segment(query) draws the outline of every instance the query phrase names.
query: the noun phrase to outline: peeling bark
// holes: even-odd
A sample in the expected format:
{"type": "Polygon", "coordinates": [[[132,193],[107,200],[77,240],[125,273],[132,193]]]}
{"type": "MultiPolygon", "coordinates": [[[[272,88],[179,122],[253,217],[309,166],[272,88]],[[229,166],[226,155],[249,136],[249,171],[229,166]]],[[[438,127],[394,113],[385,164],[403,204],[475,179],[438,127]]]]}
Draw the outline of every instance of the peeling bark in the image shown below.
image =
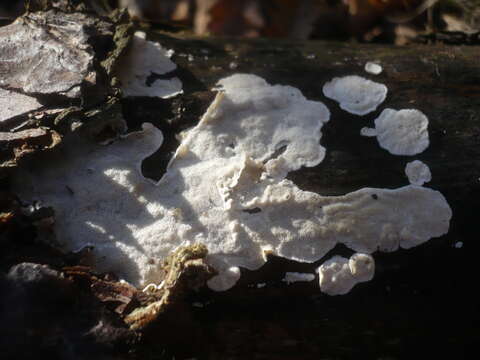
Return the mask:
{"type": "Polygon", "coordinates": [[[125,11],[116,11],[109,17],[100,17],[93,12],[76,12],[79,8],[68,5],[68,1],[54,7],[48,2],[37,6],[48,11],[28,12],[11,24],[0,28],[0,105],[2,109],[0,116],[0,131],[3,131],[1,140],[2,152],[0,168],[16,166],[19,159],[38,150],[51,149],[60,143],[63,136],[76,130],[85,124],[89,124],[99,141],[113,138],[126,130],[118,101],[119,94],[118,81],[111,74],[119,58],[127,48],[133,32],[132,25],[125,11]],[[38,141],[40,135],[54,134],[49,144],[45,143],[45,135],[42,144],[38,141]]]}
{"type": "Polygon", "coordinates": [[[59,14],[53,10],[43,13],[30,13],[18,19],[10,25],[0,28],[0,84],[4,88],[30,95],[77,98],[82,95],[82,88],[86,83],[95,84],[96,80],[96,75],[93,68],[94,53],[89,41],[92,37],[90,33],[107,36],[112,33],[111,24],[99,22],[84,14],[59,14]],[[17,50],[22,47],[21,53],[17,50]]]}

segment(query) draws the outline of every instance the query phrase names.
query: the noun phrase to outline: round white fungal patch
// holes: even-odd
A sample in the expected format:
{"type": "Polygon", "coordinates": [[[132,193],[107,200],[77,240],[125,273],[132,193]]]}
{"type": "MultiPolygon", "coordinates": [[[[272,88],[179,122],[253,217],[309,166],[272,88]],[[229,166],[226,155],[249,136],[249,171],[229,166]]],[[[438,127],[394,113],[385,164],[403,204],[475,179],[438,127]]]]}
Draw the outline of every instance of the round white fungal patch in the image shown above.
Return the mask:
{"type": "Polygon", "coordinates": [[[377,139],[381,147],[395,155],[415,155],[421,153],[429,146],[428,123],[428,119],[421,111],[414,109],[407,109],[401,110],[385,109],[375,121],[375,127],[377,134],[377,139]]]}
{"type": "Polygon", "coordinates": [[[323,94],[327,97],[337,101],[342,109],[350,113],[358,115],[365,115],[375,110],[385,99],[388,91],[386,86],[355,75],[338,78],[334,78],[323,86],[323,94]]]}
{"type": "Polygon", "coordinates": [[[349,259],[339,256],[335,256],[323,263],[318,269],[320,287],[321,291],[329,295],[342,295],[348,293],[357,283],[369,281],[373,278],[375,266],[373,257],[367,254],[357,253],[352,255],[349,259]]]}
{"type": "Polygon", "coordinates": [[[335,256],[325,262],[318,268],[320,287],[321,291],[329,295],[340,295],[348,293],[352,289],[355,284],[355,281],[349,268],[348,259],[340,256],[335,256]]]}
{"type": "Polygon", "coordinates": [[[375,264],[374,260],[372,256],[368,254],[356,253],[351,256],[349,260],[349,268],[351,272],[353,277],[359,282],[364,282],[372,280],[374,275],[375,268],[375,264]]]}
{"type": "Polygon", "coordinates": [[[407,163],[405,169],[405,173],[408,178],[410,183],[414,185],[418,185],[421,186],[425,183],[429,182],[431,179],[431,173],[429,167],[424,163],[418,160],[407,163]]]}
{"type": "Polygon", "coordinates": [[[383,70],[382,66],[376,63],[372,62],[367,62],[364,67],[365,71],[371,74],[376,75],[380,74],[383,70]]]}

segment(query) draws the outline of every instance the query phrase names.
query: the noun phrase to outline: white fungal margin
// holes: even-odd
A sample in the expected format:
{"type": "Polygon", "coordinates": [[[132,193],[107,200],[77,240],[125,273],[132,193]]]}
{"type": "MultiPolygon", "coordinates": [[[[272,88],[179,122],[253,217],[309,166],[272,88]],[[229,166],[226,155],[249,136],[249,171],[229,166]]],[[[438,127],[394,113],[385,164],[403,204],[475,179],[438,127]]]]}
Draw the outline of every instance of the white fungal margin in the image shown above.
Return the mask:
{"type": "Polygon", "coordinates": [[[182,93],[182,83],[178,77],[173,77],[170,79],[155,79],[152,84],[147,84],[147,80],[152,74],[163,75],[175,70],[177,66],[170,59],[174,51],[164,49],[160,44],[146,40],[146,33],[138,31],[134,34],[131,46],[127,53],[120,59],[117,72],[122,84],[123,95],[127,97],[132,96],[132,97],[141,96],[167,98],[175,96],[182,93]]]}

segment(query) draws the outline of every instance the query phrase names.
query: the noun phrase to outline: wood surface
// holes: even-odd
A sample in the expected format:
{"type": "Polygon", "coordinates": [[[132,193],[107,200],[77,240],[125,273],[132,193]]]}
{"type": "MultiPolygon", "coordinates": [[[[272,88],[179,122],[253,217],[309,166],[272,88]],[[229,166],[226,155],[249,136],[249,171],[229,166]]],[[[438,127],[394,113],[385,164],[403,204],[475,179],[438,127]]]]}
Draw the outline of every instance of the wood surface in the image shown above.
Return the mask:
{"type": "MultiPolygon", "coordinates": [[[[159,41],[164,47],[175,50],[174,60],[179,70],[165,76],[178,76],[184,84],[184,95],[167,100],[146,98],[121,100],[121,111],[131,130],[139,128],[142,122],[151,122],[163,131],[166,140],[160,151],[145,160],[142,167],[145,176],[159,180],[178,143],[178,133],[195,125],[215,96],[211,89],[220,78],[239,72],[257,74],[272,84],[290,85],[299,88],[308,99],[325,102],[332,114],[330,122],[324,126],[322,143],[327,149],[326,158],[320,165],[291,173],[288,177],[301,188],[325,195],[339,195],[365,187],[397,188],[408,184],[404,169],[406,163],[415,159],[423,160],[431,168],[433,179],[427,186],[442,192],[454,211],[449,233],[416,248],[390,253],[375,253],[376,275],[372,281],[356,286],[350,294],[332,297],[320,293],[317,281],[287,285],[281,281],[286,271],[314,272],[322,261],[312,264],[299,263],[273,257],[258,271],[244,271],[237,286],[221,294],[205,289],[192,293],[142,334],[133,352],[128,346],[117,348],[116,358],[171,359],[398,359],[440,356],[461,359],[479,339],[479,297],[475,294],[478,281],[478,223],[480,211],[480,85],[479,48],[474,46],[446,46],[414,45],[406,47],[351,43],[305,42],[283,40],[200,38],[148,29],[149,40],[159,41]],[[417,108],[429,117],[430,147],[416,157],[392,155],[380,148],[375,138],[359,136],[361,127],[371,126],[381,110],[388,107],[394,109],[417,108]],[[323,84],[334,77],[356,74],[386,84],[389,92],[386,100],[377,111],[362,117],[346,113],[333,101],[325,98],[322,93],[323,84]],[[377,61],[384,67],[381,75],[366,74],[363,68],[366,61],[377,61]],[[464,247],[455,247],[461,241],[464,247]]],[[[332,252],[350,254],[346,248],[337,247],[332,252]]],[[[22,256],[16,259],[34,261],[36,255],[22,256]]],[[[20,244],[3,248],[18,252],[20,244]]],[[[13,262],[11,253],[6,258],[13,262]]]]}

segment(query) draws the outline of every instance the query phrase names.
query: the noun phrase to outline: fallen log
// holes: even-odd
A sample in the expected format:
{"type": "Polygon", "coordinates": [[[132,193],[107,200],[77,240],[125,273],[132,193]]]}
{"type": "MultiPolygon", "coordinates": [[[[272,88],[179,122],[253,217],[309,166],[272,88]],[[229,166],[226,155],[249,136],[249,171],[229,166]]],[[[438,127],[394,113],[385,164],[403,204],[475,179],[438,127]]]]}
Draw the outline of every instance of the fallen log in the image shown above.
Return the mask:
{"type": "MultiPolygon", "coordinates": [[[[242,277],[235,287],[225,292],[215,293],[207,289],[189,295],[175,311],[163,316],[143,334],[143,342],[137,349],[138,355],[161,354],[166,346],[176,357],[225,358],[306,358],[329,357],[348,358],[353,356],[401,358],[421,353],[458,354],[476,339],[475,322],[478,318],[477,298],[469,292],[475,282],[476,214],[480,200],[480,165],[477,160],[480,152],[480,71],[476,62],[478,50],[474,47],[415,46],[400,48],[386,46],[276,40],[243,40],[184,37],[152,31],[149,38],[176,52],[172,59],[179,68],[161,78],[178,77],[183,83],[184,94],[169,99],[151,98],[121,98],[121,114],[132,130],[148,120],[163,131],[165,140],[161,150],[143,161],[142,170],[146,177],[159,180],[178,145],[177,134],[197,124],[215,96],[211,88],[222,78],[235,73],[250,73],[263,77],[271,84],[289,85],[300,89],[307,99],[325,102],[331,113],[331,119],[323,128],[322,145],[326,147],[326,157],[319,165],[293,171],[288,176],[300,189],[326,195],[341,195],[364,187],[395,188],[409,184],[404,172],[406,162],[419,158],[430,167],[433,178],[428,187],[441,191],[454,211],[449,233],[416,248],[391,254],[374,253],[377,264],[375,280],[357,287],[349,295],[331,297],[320,293],[317,282],[288,284],[282,280],[286,272],[314,273],[323,260],[308,264],[272,257],[259,271],[242,270],[242,277]],[[395,156],[380,148],[376,140],[360,136],[360,128],[371,125],[385,107],[396,109],[417,108],[429,117],[430,146],[418,156],[395,156]],[[378,110],[365,116],[352,115],[339,108],[338,104],[323,95],[322,86],[334,77],[361,75],[388,86],[388,97],[378,110]],[[364,64],[373,60],[383,66],[383,72],[376,76],[365,73],[364,64]]],[[[335,254],[348,254],[348,250],[338,244],[325,258],[335,254]]],[[[32,158],[46,163],[50,153],[32,158]]],[[[114,109],[112,117],[121,116],[114,109]]]]}
{"type": "MultiPolygon", "coordinates": [[[[478,299],[470,290],[476,278],[475,259],[478,248],[476,241],[476,214],[480,201],[480,71],[477,63],[478,47],[418,46],[400,47],[320,42],[296,42],[283,40],[196,38],[151,33],[150,38],[175,51],[173,59],[179,68],[175,73],[183,82],[185,94],[181,98],[159,102],[151,100],[124,100],[125,117],[132,125],[148,120],[159,126],[166,135],[165,145],[172,150],[179,146],[173,135],[195,124],[213,98],[209,91],[220,78],[236,73],[252,73],[263,77],[271,84],[291,85],[301,90],[307,98],[324,102],[332,113],[330,121],[323,128],[322,144],[327,148],[325,160],[318,166],[299,170],[288,175],[301,189],[328,195],[339,195],[365,187],[395,188],[408,183],[404,173],[405,163],[414,159],[409,156],[396,156],[380,150],[377,142],[359,135],[362,127],[372,126],[381,109],[362,117],[342,111],[337,103],[322,96],[322,86],[334,77],[349,75],[364,76],[388,86],[388,96],[382,107],[397,109],[416,108],[428,115],[430,144],[426,151],[415,157],[429,165],[433,179],[428,186],[443,193],[454,212],[449,234],[410,250],[403,250],[394,254],[376,253],[376,278],[341,298],[317,294],[317,282],[288,284],[282,281],[285,271],[312,273],[319,264],[296,263],[273,257],[258,271],[245,271],[236,287],[224,293],[203,292],[192,297],[192,304],[199,303],[204,307],[192,308],[196,321],[201,323],[202,334],[195,343],[199,350],[187,354],[207,354],[212,358],[228,357],[238,359],[253,356],[268,358],[367,357],[389,356],[395,358],[433,353],[440,354],[462,353],[475,342],[475,323],[479,320],[478,299]],[[383,72],[375,77],[366,73],[363,67],[369,60],[381,64],[383,72]],[[168,114],[167,120],[153,120],[168,114]]],[[[157,168],[159,163],[166,165],[169,159],[160,152],[143,161],[143,171],[146,176],[157,179],[164,173],[157,168]]]]}

